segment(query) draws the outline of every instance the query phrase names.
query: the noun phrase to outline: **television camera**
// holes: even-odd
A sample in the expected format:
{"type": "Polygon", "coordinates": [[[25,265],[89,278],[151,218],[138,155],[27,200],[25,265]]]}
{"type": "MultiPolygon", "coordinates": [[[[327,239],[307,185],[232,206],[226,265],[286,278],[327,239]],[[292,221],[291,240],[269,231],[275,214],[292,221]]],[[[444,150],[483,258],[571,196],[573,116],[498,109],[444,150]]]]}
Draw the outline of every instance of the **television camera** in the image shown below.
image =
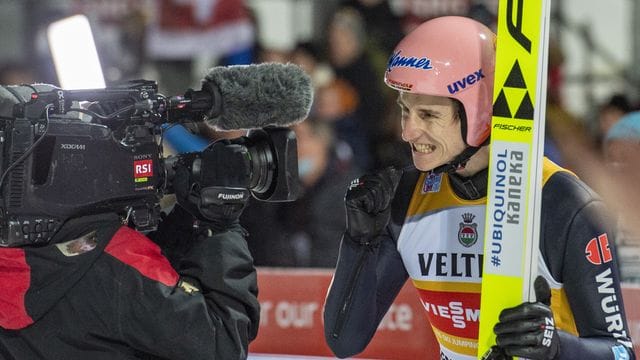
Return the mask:
{"type": "Polygon", "coordinates": [[[194,189],[215,193],[215,199],[233,197],[235,189],[211,188],[200,172],[236,171],[249,178],[249,191],[255,198],[265,201],[290,201],[298,197],[297,155],[295,134],[289,128],[268,126],[249,130],[246,136],[219,143],[215,142],[200,152],[165,156],[163,152],[163,131],[178,123],[204,121],[219,102],[219,93],[203,84],[203,90],[189,90],[182,96],[166,97],[158,93],[156,81],[137,80],[121,85],[94,90],[67,90],[41,85],[2,86],[0,92],[0,246],[9,247],[45,244],[67,219],[82,215],[111,211],[118,213],[138,230],[144,232],[156,229],[160,216],[160,198],[174,192],[172,181],[176,164],[187,164],[194,178],[204,182],[191,184],[194,189]],[[212,162],[209,153],[231,147],[244,160],[228,164],[212,162]]]}

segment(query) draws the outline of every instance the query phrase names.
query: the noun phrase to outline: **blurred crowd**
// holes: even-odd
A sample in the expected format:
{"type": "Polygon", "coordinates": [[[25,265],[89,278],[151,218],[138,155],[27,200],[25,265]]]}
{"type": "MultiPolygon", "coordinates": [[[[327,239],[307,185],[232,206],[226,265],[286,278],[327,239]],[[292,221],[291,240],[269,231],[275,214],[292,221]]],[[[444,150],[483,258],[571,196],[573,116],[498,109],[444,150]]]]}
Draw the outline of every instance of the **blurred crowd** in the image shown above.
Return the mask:
{"type": "MultiPolygon", "coordinates": [[[[224,54],[216,54],[214,65],[230,65],[272,61],[297,63],[311,76],[315,90],[313,105],[308,119],[294,127],[298,139],[299,171],[303,192],[299,200],[287,203],[250,202],[241,220],[249,232],[249,242],[257,266],[296,266],[332,268],[335,264],[344,221],[343,197],[349,181],[365,172],[391,165],[402,167],[411,164],[410,150],[400,139],[399,112],[394,92],[384,87],[383,79],[388,57],[396,44],[405,34],[428,17],[411,14],[398,14],[386,0],[338,0],[327,3],[328,10],[317,36],[298,42],[287,48],[268,48],[259,42],[257,15],[239,1],[219,1],[230,4],[227,13],[253,26],[254,36],[235,49],[232,36],[224,54]]],[[[545,155],[573,171],[605,198],[620,220],[621,235],[619,242],[623,281],[640,282],[640,238],[634,230],[640,210],[640,193],[635,185],[640,179],[640,172],[636,166],[640,158],[640,114],[637,110],[636,100],[623,93],[612,94],[600,106],[595,119],[579,119],[564,108],[560,89],[562,85],[562,50],[552,41],[550,55],[545,155]]],[[[110,52],[112,68],[118,68],[120,79],[154,75],[166,92],[172,94],[193,85],[193,59],[188,56],[160,58],[152,58],[143,51],[145,8],[141,5],[126,11],[125,31],[117,38],[119,50],[110,52]],[[118,56],[123,50],[129,56],[118,56]]],[[[0,65],[0,83],[56,82],[50,71],[37,71],[32,64],[16,62],[0,65]]],[[[472,17],[495,29],[495,11],[484,1],[465,1],[466,6],[450,6],[459,15],[472,17]]],[[[90,1],[69,1],[78,4],[67,9],[74,12],[89,7],[90,1]]],[[[208,138],[216,138],[217,134],[207,133],[208,138]]],[[[113,76],[114,71],[107,71],[106,76],[113,76]]],[[[243,133],[224,134],[235,136],[243,133]]]]}
{"type": "Polygon", "coordinates": [[[548,141],[553,143],[563,165],[574,172],[605,199],[618,221],[619,231],[617,242],[617,249],[620,262],[621,278],[623,282],[640,283],[640,237],[635,230],[640,212],[640,192],[637,187],[640,176],[640,170],[637,165],[640,161],[640,112],[636,106],[631,104],[624,94],[613,94],[606,102],[600,105],[595,124],[590,126],[566,113],[552,107],[547,117],[548,141]]]}

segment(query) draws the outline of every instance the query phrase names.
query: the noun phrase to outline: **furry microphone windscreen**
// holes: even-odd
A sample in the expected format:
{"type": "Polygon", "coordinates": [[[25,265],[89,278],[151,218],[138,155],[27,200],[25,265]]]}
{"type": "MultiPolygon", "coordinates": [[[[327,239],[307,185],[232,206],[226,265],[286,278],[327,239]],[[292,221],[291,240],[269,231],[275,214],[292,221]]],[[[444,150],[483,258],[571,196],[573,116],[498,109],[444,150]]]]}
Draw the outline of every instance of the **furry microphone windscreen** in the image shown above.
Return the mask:
{"type": "Polygon", "coordinates": [[[284,127],[292,125],[303,120],[307,117],[310,110],[313,98],[313,88],[310,76],[296,64],[266,63],[247,65],[239,65],[224,67],[215,67],[210,69],[203,82],[211,82],[220,92],[221,106],[217,115],[210,113],[207,122],[211,126],[224,130],[260,128],[268,126],[277,126],[284,127]]]}

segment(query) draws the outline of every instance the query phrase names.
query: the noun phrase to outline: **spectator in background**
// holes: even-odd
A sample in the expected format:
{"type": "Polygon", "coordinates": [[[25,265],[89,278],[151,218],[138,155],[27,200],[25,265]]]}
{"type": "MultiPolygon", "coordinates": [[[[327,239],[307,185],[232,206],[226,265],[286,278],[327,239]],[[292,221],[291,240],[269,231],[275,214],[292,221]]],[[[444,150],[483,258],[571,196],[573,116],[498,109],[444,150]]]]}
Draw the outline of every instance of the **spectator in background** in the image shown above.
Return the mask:
{"type": "Polygon", "coordinates": [[[635,228],[640,217],[640,198],[635,190],[640,178],[639,164],[640,160],[640,112],[632,112],[623,116],[610,127],[604,138],[603,147],[606,170],[615,181],[628,181],[627,185],[621,187],[609,182],[610,191],[618,191],[614,201],[619,208],[618,215],[620,226],[620,236],[618,240],[618,250],[620,257],[620,268],[622,281],[640,283],[640,237],[635,228]]]}
{"type": "Polygon", "coordinates": [[[640,152],[640,111],[635,111],[624,115],[609,128],[604,139],[604,153],[608,164],[615,167],[625,168],[628,167],[637,167],[636,161],[640,152]]]}
{"type": "MultiPolygon", "coordinates": [[[[376,73],[377,78],[383,77],[385,72],[389,54],[404,35],[399,17],[392,12],[389,1],[383,0],[347,0],[343,2],[343,7],[350,7],[356,10],[362,16],[366,29],[365,50],[369,58],[376,73]]],[[[396,98],[389,92],[390,97],[396,98]]],[[[382,92],[387,91],[383,87],[382,92]]]]}
{"type": "MultiPolygon", "coordinates": [[[[328,32],[328,46],[330,63],[333,67],[337,77],[345,80],[356,89],[360,101],[356,110],[358,118],[366,132],[360,133],[358,137],[368,144],[371,153],[375,154],[374,144],[380,135],[385,108],[385,103],[376,72],[366,51],[367,31],[363,17],[357,10],[349,7],[342,7],[334,14],[330,22],[328,32]]],[[[365,169],[375,167],[376,158],[364,165],[365,169]]]]}
{"type": "Polygon", "coordinates": [[[290,61],[295,64],[300,66],[305,72],[311,76],[312,82],[316,90],[321,87],[327,84],[335,78],[335,75],[330,65],[325,62],[316,46],[310,42],[301,42],[296,45],[290,56],[290,61]]]}
{"type": "Polygon", "coordinates": [[[349,83],[342,79],[338,78],[319,88],[315,95],[314,115],[321,121],[327,122],[333,129],[336,137],[349,147],[341,147],[353,154],[353,162],[360,168],[366,168],[371,163],[370,148],[370,144],[367,137],[361,135],[367,132],[364,122],[357,110],[360,100],[356,91],[349,83]]]}
{"type": "Polygon", "coordinates": [[[314,104],[311,112],[318,120],[328,122],[333,129],[334,134],[340,145],[338,151],[345,154],[344,156],[353,157],[353,161],[356,166],[365,169],[371,162],[369,137],[362,135],[367,134],[368,130],[358,111],[360,100],[356,89],[345,79],[337,78],[331,66],[324,62],[315,47],[310,43],[299,43],[291,53],[291,61],[300,66],[311,76],[314,87],[314,104]]]}
{"type": "Polygon", "coordinates": [[[400,18],[393,13],[388,0],[347,0],[343,2],[343,6],[353,8],[359,12],[362,16],[366,25],[368,41],[373,46],[384,52],[384,61],[386,65],[387,53],[391,51],[404,35],[401,29],[401,25],[400,18]]]}
{"type": "MultiPolygon", "coordinates": [[[[366,29],[365,38],[365,51],[371,63],[374,72],[377,79],[383,77],[387,67],[388,56],[405,34],[402,28],[401,19],[392,10],[389,1],[381,0],[346,0],[342,2],[343,8],[353,8],[361,15],[366,29]]],[[[396,120],[398,116],[396,100],[396,93],[386,87],[382,87],[381,91],[384,96],[378,100],[381,104],[380,119],[376,119],[375,130],[372,140],[375,144],[371,147],[373,166],[377,168],[393,165],[402,167],[411,163],[410,148],[401,140],[399,126],[396,120]]]]}
{"type": "Polygon", "coordinates": [[[273,48],[261,47],[258,51],[256,55],[256,62],[261,63],[268,62],[283,63],[287,63],[290,57],[290,53],[288,49],[273,48]]]}
{"type": "Polygon", "coordinates": [[[640,112],[631,112],[624,116],[613,125],[603,138],[603,146],[600,148],[587,129],[576,122],[570,121],[564,121],[555,123],[551,130],[555,137],[564,140],[557,143],[570,168],[590,185],[597,193],[601,194],[607,205],[611,207],[617,216],[619,232],[619,237],[616,241],[620,258],[620,269],[623,282],[640,282],[640,253],[637,248],[640,244],[640,240],[635,234],[634,230],[640,215],[640,191],[636,189],[640,178],[640,169],[637,165],[640,161],[640,112]]]}
{"type": "Polygon", "coordinates": [[[547,125],[545,129],[544,155],[554,162],[562,166],[565,162],[559,149],[557,143],[560,139],[554,137],[551,130],[558,122],[560,127],[567,121],[573,122],[577,121],[566,109],[563,103],[562,92],[562,86],[564,82],[563,73],[563,67],[565,59],[564,52],[558,41],[557,37],[551,36],[549,40],[549,46],[547,88],[546,121],[547,125]]]}
{"type": "Polygon", "coordinates": [[[631,105],[625,94],[613,94],[609,100],[600,107],[598,115],[598,120],[595,138],[598,144],[601,144],[604,136],[608,133],[609,129],[627,113],[631,111],[631,105]]]}
{"type": "MultiPolygon", "coordinates": [[[[471,3],[467,12],[467,16],[485,25],[491,29],[495,32],[497,27],[497,18],[496,14],[489,9],[486,4],[480,3],[471,3]]],[[[497,9],[493,10],[496,11],[497,9]]]]}
{"type": "Polygon", "coordinates": [[[337,259],[340,235],[344,230],[345,213],[342,205],[344,197],[344,190],[354,176],[360,172],[351,162],[349,158],[342,158],[338,150],[339,142],[335,140],[330,124],[310,118],[295,126],[298,144],[299,173],[303,191],[299,199],[293,202],[272,203],[251,200],[241,219],[241,223],[249,233],[248,241],[256,266],[275,266],[334,267],[337,259]]]}

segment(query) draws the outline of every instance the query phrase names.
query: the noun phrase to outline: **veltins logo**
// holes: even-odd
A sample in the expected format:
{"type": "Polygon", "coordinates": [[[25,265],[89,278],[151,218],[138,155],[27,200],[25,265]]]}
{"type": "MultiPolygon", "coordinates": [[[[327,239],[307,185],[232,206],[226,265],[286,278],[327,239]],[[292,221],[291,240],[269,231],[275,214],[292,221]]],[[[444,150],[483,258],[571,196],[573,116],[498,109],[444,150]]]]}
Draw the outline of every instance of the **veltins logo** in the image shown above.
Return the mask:
{"type": "Polygon", "coordinates": [[[585,248],[585,254],[588,261],[594,265],[598,265],[610,262],[612,259],[612,255],[609,244],[609,241],[606,233],[600,235],[596,238],[591,239],[588,243],[585,248]]]}
{"type": "Polygon", "coordinates": [[[463,222],[459,224],[458,239],[461,244],[466,247],[470,247],[474,245],[477,241],[478,237],[477,228],[477,223],[473,223],[475,215],[468,213],[462,214],[463,222]]]}

